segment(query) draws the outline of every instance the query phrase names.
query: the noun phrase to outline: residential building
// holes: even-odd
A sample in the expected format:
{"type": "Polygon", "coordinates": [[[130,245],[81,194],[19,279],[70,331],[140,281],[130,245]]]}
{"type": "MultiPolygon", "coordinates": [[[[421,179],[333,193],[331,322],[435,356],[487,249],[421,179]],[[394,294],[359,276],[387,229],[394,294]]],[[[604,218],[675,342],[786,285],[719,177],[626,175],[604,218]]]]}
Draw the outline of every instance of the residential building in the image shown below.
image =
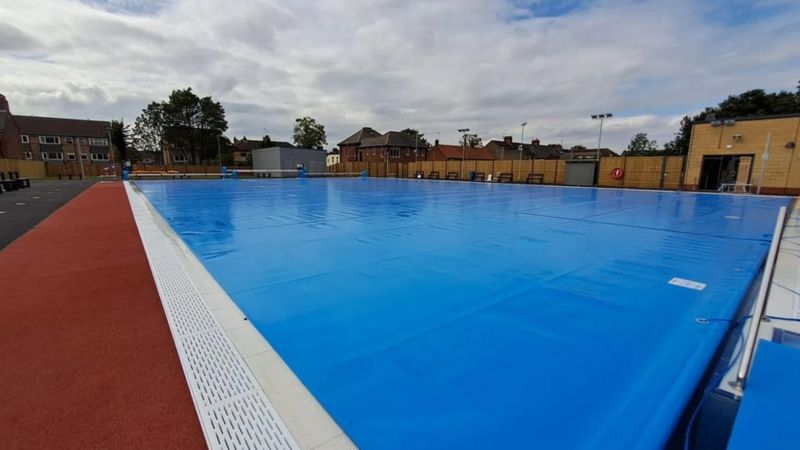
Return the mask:
{"type": "Polygon", "coordinates": [[[494,160],[495,158],[491,151],[484,147],[464,147],[460,145],[453,145],[439,144],[438,140],[432,148],[428,151],[426,160],[431,161],[449,161],[466,159],[467,160],[494,160]]]}
{"type": "Polygon", "coordinates": [[[113,151],[108,138],[109,122],[105,121],[29,116],[12,114],[6,98],[0,94],[0,131],[2,135],[0,150],[0,157],[34,160],[42,160],[53,163],[82,161],[88,163],[107,163],[113,159],[113,151]]]}
{"type": "Polygon", "coordinates": [[[570,149],[561,151],[560,159],[569,160],[596,160],[599,153],[599,157],[615,157],[620,155],[608,148],[599,148],[599,152],[597,148],[588,148],[577,146],[570,149]]]}
{"type": "Polygon", "coordinates": [[[693,124],[683,183],[686,189],[714,191],[738,189],[756,192],[760,184],[762,193],[800,195],[800,152],[797,147],[800,130],[800,114],[700,121],[693,124]]]}
{"type": "Polygon", "coordinates": [[[491,140],[483,146],[491,152],[496,160],[517,160],[521,159],[525,160],[538,159],[559,159],[562,148],[560,144],[548,144],[542,145],[538,139],[533,139],[530,144],[524,144],[517,142],[513,142],[512,136],[505,136],[502,141],[496,140],[491,140]],[[520,147],[522,147],[522,155],[520,155],[520,147]]]}
{"type": "Polygon", "coordinates": [[[241,140],[234,137],[233,144],[234,148],[233,153],[233,163],[236,165],[252,165],[252,151],[258,149],[269,147],[274,147],[291,148],[296,147],[292,144],[284,141],[270,141],[269,145],[265,145],[263,139],[255,140],[249,140],[245,135],[241,140]]]}
{"type": "Polygon", "coordinates": [[[365,127],[355,133],[338,144],[342,161],[349,162],[355,161],[372,162],[383,162],[402,163],[413,162],[419,160],[424,160],[428,149],[424,142],[420,142],[412,135],[396,131],[392,131],[382,134],[371,128],[365,127]]]}
{"type": "Polygon", "coordinates": [[[335,149],[331,151],[326,155],[326,166],[330,167],[337,164],[342,161],[341,160],[340,156],[339,151],[338,149],[335,149]]]}

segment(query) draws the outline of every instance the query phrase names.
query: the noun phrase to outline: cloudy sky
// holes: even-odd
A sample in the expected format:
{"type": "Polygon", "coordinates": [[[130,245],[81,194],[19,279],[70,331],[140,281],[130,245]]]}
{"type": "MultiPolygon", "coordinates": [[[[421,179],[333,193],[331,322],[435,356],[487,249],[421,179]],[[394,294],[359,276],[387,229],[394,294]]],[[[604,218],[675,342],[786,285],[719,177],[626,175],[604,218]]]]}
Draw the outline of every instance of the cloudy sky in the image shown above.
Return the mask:
{"type": "Polygon", "coordinates": [[[797,0],[666,0],[662,1],[520,0],[379,0],[370,2],[353,0],[1,0],[0,5],[0,93],[7,95],[14,113],[133,121],[148,101],[165,99],[171,90],[191,86],[199,95],[209,95],[222,102],[228,113],[229,135],[258,137],[266,130],[275,139],[289,139],[294,118],[309,115],[326,125],[329,144],[334,144],[365,125],[384,131],[418,127],[428,136],[455,143],[458,128],[469,128],[486,139],[512,132],[519,139],[521,122],[526,121],[525,140],[538,136],[543,142],[596,146],[598,123],[589,119],[591,113],[612,112],[615,117],[605,125],[603,145],[623,149],[633,133],[643,131],[663,144],[671,138],[682,115],[695,112],[732,94],[753,88],[794,90],[800,75],[800,5],[797,0]]]}

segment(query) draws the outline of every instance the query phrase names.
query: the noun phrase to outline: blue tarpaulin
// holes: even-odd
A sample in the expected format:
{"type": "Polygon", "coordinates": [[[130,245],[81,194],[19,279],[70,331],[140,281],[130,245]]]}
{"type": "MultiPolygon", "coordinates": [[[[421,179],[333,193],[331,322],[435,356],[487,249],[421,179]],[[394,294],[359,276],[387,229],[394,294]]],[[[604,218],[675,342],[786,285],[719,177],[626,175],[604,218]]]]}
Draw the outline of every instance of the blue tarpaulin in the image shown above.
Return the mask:
{"type": "Polygon", "coordinates": [[[697,322],[698,318],[731,319],[765,257],[778,208],[789,203],[787,198],[392,179],[297,179],[138,182],[141,189],[258,329],[356,444],[364,448],[658,448],[664,445],[728,327],[726,321],[697,322]]]}
{"type": "Polygon", "coordinates": [[[728,446],[728,450],[768,449],[772,450],[795,449],[800,448],[800,440],[798,436],[798,404],[800,404],[800,349],[760,339],[754,361],[728,446]]]}

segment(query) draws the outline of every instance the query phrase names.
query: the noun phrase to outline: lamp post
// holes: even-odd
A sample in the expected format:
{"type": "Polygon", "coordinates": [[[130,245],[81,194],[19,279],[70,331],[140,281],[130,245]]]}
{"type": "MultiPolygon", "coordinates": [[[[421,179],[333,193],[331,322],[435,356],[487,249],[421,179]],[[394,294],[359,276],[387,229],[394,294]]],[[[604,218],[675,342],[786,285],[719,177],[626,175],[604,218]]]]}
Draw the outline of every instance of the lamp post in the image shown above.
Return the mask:
{"type": "Polygon", "coordinates": [[[462,134],[463,134],[462,149],[462,161],[466,159],[466,147],[467,137],[470,130],[467,128],[463,128],[465,129],[459,129],[458,132],[462,134]]]}
{"type": "Polygon", "coordinates": [[[603,123],[605,118],[611,118],[613,113],[607,113],[603,114],[599,114],[591,115],[592,120],[600,120],[600,128],[598,140],[598,145],[596,151],[596,159],[599,163],[600,152],[601,142],[602,137],[603,123]]]}
{"type": "Polygon", "coordinates": [[[519,146],[520,156],[520,170],[521,168],[521,164],[523,156],[524,144],[524,129],[527,124],[527,122],[523,122],[521,125],[521,141],[519,146]]]}

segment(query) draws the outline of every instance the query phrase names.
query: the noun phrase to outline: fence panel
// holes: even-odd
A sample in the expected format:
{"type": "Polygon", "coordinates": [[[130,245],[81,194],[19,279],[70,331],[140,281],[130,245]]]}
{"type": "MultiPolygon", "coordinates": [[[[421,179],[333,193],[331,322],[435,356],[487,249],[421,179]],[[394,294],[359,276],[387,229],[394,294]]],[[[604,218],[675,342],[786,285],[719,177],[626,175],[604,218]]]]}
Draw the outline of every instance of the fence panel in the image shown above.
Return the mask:
{"type": "Polygon", "coordinates": [[[601,157],[600,160],[598,181],[598,185],[604,187],[622,187],[623,183],[623,178],[614,178],[611,172],[615,169],[621,169],[624,175],[625,167],[626,157],[601,157]]]}
{"type": "Polygon", "coordinates": [[[662,165],[664,161],[663,157],[657,156],[640,156],[636,157],[627,157],[625,163],[625,169],[623,177],[623,187],[629,188],[652,189],[659,189],[661,182],[662,165]]]}
{"type": "Polygon", "coordinates": [[[664,179],[662,189],[672,190],[676,190],[680,189],[683,172],[683,166],[684,156],[667,156],[664,166],[664,179]]]}
{"type": "Polygon", "coordinates": [[[0,159],[0,172],[19,172],[20,177],[29,178],[43,178],[47,176],[46,164],[42,161],[36,161],[16,159],[0,159]]]}

